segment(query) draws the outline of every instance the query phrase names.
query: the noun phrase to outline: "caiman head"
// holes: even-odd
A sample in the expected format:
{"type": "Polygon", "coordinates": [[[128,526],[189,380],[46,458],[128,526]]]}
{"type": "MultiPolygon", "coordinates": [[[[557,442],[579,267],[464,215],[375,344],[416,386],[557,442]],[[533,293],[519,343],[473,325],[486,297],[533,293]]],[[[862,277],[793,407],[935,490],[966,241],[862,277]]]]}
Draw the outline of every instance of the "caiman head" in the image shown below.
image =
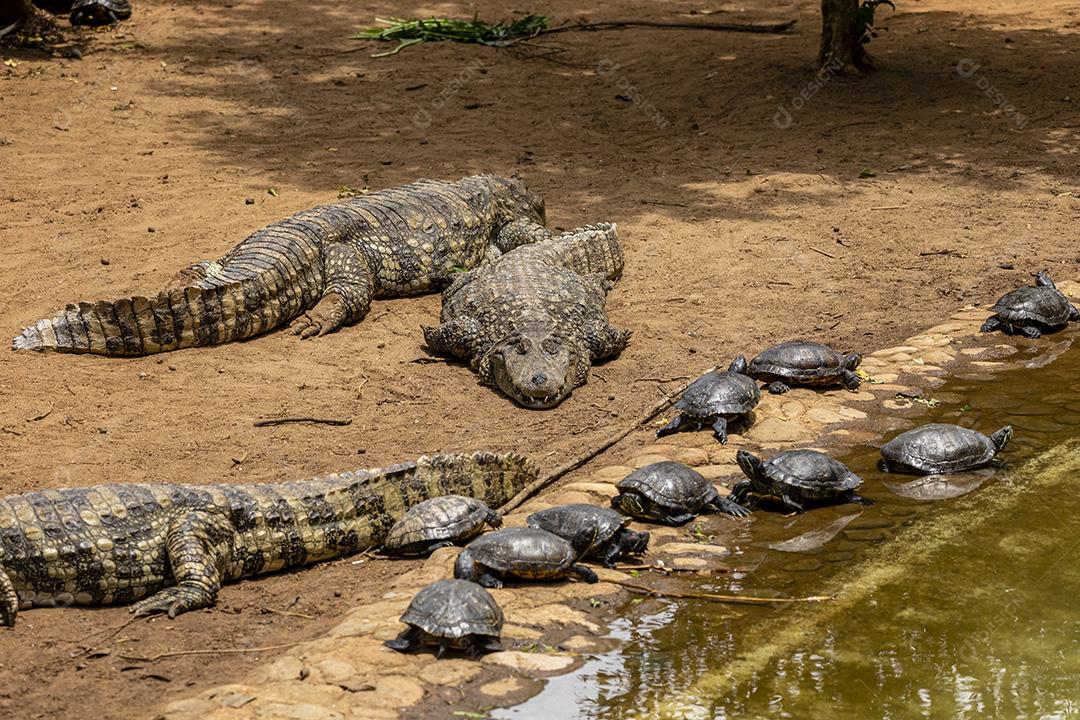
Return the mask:
{"type": "Polygon", "coordinates": [[[546,213],[544,200],[539,194],[529,189],[523,180],[519,178],[496,178],[505,191],[505,205],[502,209],[508,219],[519,219],[532,220],[541,225],[546,225],[546,213]]]}
{"type": "Polygon", "coordinates": [[[529,409],[551,409],[571,394],[574,388],[586,382],[589,366],[588,359],[573,342],[548,333],[537,332],[518,334],[497,344],[487,356],[485,366],[481,368],[482,376],[487,383],[496,387],[518,404],[529,409]]]}

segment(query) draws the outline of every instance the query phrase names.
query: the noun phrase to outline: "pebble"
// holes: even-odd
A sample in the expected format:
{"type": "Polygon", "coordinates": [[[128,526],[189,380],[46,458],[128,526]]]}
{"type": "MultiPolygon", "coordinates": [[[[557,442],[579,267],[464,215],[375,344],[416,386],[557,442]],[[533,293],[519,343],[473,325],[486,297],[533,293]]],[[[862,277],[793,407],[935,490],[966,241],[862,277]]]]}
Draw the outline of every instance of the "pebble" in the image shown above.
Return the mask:
{"type": "Polygon", "coordinates": [[[532,653],[517,651],[504,651],[489,654],[484,657],[481,662],[487,665],[496,665],[529,675],[542,676],[561,673],[571,668],[575,663],[575,659],[568,655],[548,653],[532,653]]]}

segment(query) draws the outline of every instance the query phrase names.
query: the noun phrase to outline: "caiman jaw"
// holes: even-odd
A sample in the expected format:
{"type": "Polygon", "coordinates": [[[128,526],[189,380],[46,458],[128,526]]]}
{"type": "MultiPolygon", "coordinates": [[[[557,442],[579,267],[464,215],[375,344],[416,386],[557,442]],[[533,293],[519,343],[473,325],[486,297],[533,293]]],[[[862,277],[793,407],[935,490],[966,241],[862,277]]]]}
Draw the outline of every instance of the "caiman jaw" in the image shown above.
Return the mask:
{"type": "Polygon", "coordinates": [[[564,368],[555,375],[556,369],[551,367],[541,369],[525,368],[524,379],[518,378],[523,368],[515,368],[518,372],[511,372],[502,353],[495,353],[491,358],[490,373],[496,387],[515,402],[528,409],[549,409],[555,407],[571,393],[575,386],[573,380],[576,374],[573,367],[564,368]],[[557,386],[549,381],[550,376],[562,379],[557,386]]]}

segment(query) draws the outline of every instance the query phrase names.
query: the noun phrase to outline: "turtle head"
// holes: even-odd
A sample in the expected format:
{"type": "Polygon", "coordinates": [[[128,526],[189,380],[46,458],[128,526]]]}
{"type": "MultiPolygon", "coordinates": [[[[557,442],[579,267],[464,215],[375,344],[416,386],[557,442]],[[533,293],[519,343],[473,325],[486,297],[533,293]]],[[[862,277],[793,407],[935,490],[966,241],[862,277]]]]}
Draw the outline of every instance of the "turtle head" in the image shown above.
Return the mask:
{"type": "Polygon", "coordinates": [[[738,355],[733,360],[728,369],[729,372],[741,374],[746,374],[747,370],[747,362],[744,355],[738,355]]]}
{"type": "Polygon", "coordinates": [[[623,492],[611,499],[611,504],[613,508],[622,512],[632,517],[641,518],[646,518],[650,516],[643,505],[641,496],[634,492],[623,492]]]}
{"type": "Polygon", "coordinates": [[[861,353],[855,352],[843,356],[843,366],[848,370],[854,371],[861,362],[863,357],[861,353]]]}
{"type": "Polygon", "coordinates": [[[529,409],[547,409],[555,407],[571,393],[576,386],[582,382],[582,370],[588,371],[588,363],[583,361],[575,347],[564,339],[545,332],[519,334],[504,341],[494,349],[490,356],[490,381],[500,390],[518,404],[529,409]]]}
{"type": "Polygon", "coordinates": [[[1006,425],[989,436],[989,438],[999,453],[1005,446],[1011,439],[1013,434],[1012,426],[1006,425]]]}
{"type": "Polygon", "coordinates": [[[625,528],[620,531],[617,541],[616,541],[621,549],[621,553],[625,555],[641,555],[646,552],[650,539],[650,534],[646,531],[639,532],[625,528]]]}
{"type": "Polygon", "coordinates": [[[739,450],[736,455],[736,460],[740,468],[747,477],[756,484],[760,480],[763,464],[761,460],[747,451],[743,450],[739,450]]]}
{"type": "Polygon", "coordinates": [[[1056,288],[1056,285],[1049,275],[1046,271],[1039,271],[1035,276],[1035,285],[1041,287],[1056,288]]]}

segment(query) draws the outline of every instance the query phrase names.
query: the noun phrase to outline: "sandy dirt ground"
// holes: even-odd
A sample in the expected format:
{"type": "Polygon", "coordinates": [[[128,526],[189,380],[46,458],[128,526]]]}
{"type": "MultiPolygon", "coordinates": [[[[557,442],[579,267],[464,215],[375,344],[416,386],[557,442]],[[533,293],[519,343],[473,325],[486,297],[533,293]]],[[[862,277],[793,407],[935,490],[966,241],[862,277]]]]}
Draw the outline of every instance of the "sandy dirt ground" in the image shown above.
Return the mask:
{"type": "MultiPolygon", "coordinates": [[[[587,10],[566,2],[537,2],[527,9],[557,18],[689,20],[706,5],[714,21],[798,21],[795,32],[781,36],[642,29],[556,35],[531,51],[426,44],[380,60],[348,35],[380,16],[503,16],[503,6],[492,2],[413,4],[239,0],[188,3],[136,0],[132,21],[106,30],[64,30],[83,59],[55,58],[33,49],[0,48],[0,329],[9,336],[66,303],[156,291],[179,267],[221,254],[251,231],[300,209],[335,199],[342,186],[379,188],[425,177],[450,179],[479,172],[519,173],[547,198],[549,224],[562,229],[602,220],[617,221],[628,259],[625,276],[608,299],[612,321],[635,332],[631,346],[556,410],[529,413],[481,386],[462,364],[428,361],[418,326],[438,318],[438,296],[378,302],[362,324],[307,342],[279,332],[241,343],[138,359],[0,353],[0,493],[117,481],[252,482],[293,479],[444,450],[519,450],[551,469],[634,419],[685,376],[792,336],[811,336],[850,350],[884,347],[976,300],[991,300],[1043,267],[1075,276],[1080,212],[1080,10],[1067,1],[903,0],[871,47],[881,66],[871,77],[814,79],[818,3],[786,0],[768,4],[622,1],[587,10]],[[351,418],[351,426],[252,427],[253,420],[282,414],[351,418]]],[[[60,718],[92,706],[96,718],[150,716],[159,702],[237,677],[267,658],[257,654],[136,664],[92,651],[107,640],[144,654],[211,646],[264,646],[315,636],[343,610],[370,597],[411,563],[343,562],[225,587],[216,610],[128,625],[124,608],[26,612],[14,629],[0,631],[0,713],[60,718]]]]}

